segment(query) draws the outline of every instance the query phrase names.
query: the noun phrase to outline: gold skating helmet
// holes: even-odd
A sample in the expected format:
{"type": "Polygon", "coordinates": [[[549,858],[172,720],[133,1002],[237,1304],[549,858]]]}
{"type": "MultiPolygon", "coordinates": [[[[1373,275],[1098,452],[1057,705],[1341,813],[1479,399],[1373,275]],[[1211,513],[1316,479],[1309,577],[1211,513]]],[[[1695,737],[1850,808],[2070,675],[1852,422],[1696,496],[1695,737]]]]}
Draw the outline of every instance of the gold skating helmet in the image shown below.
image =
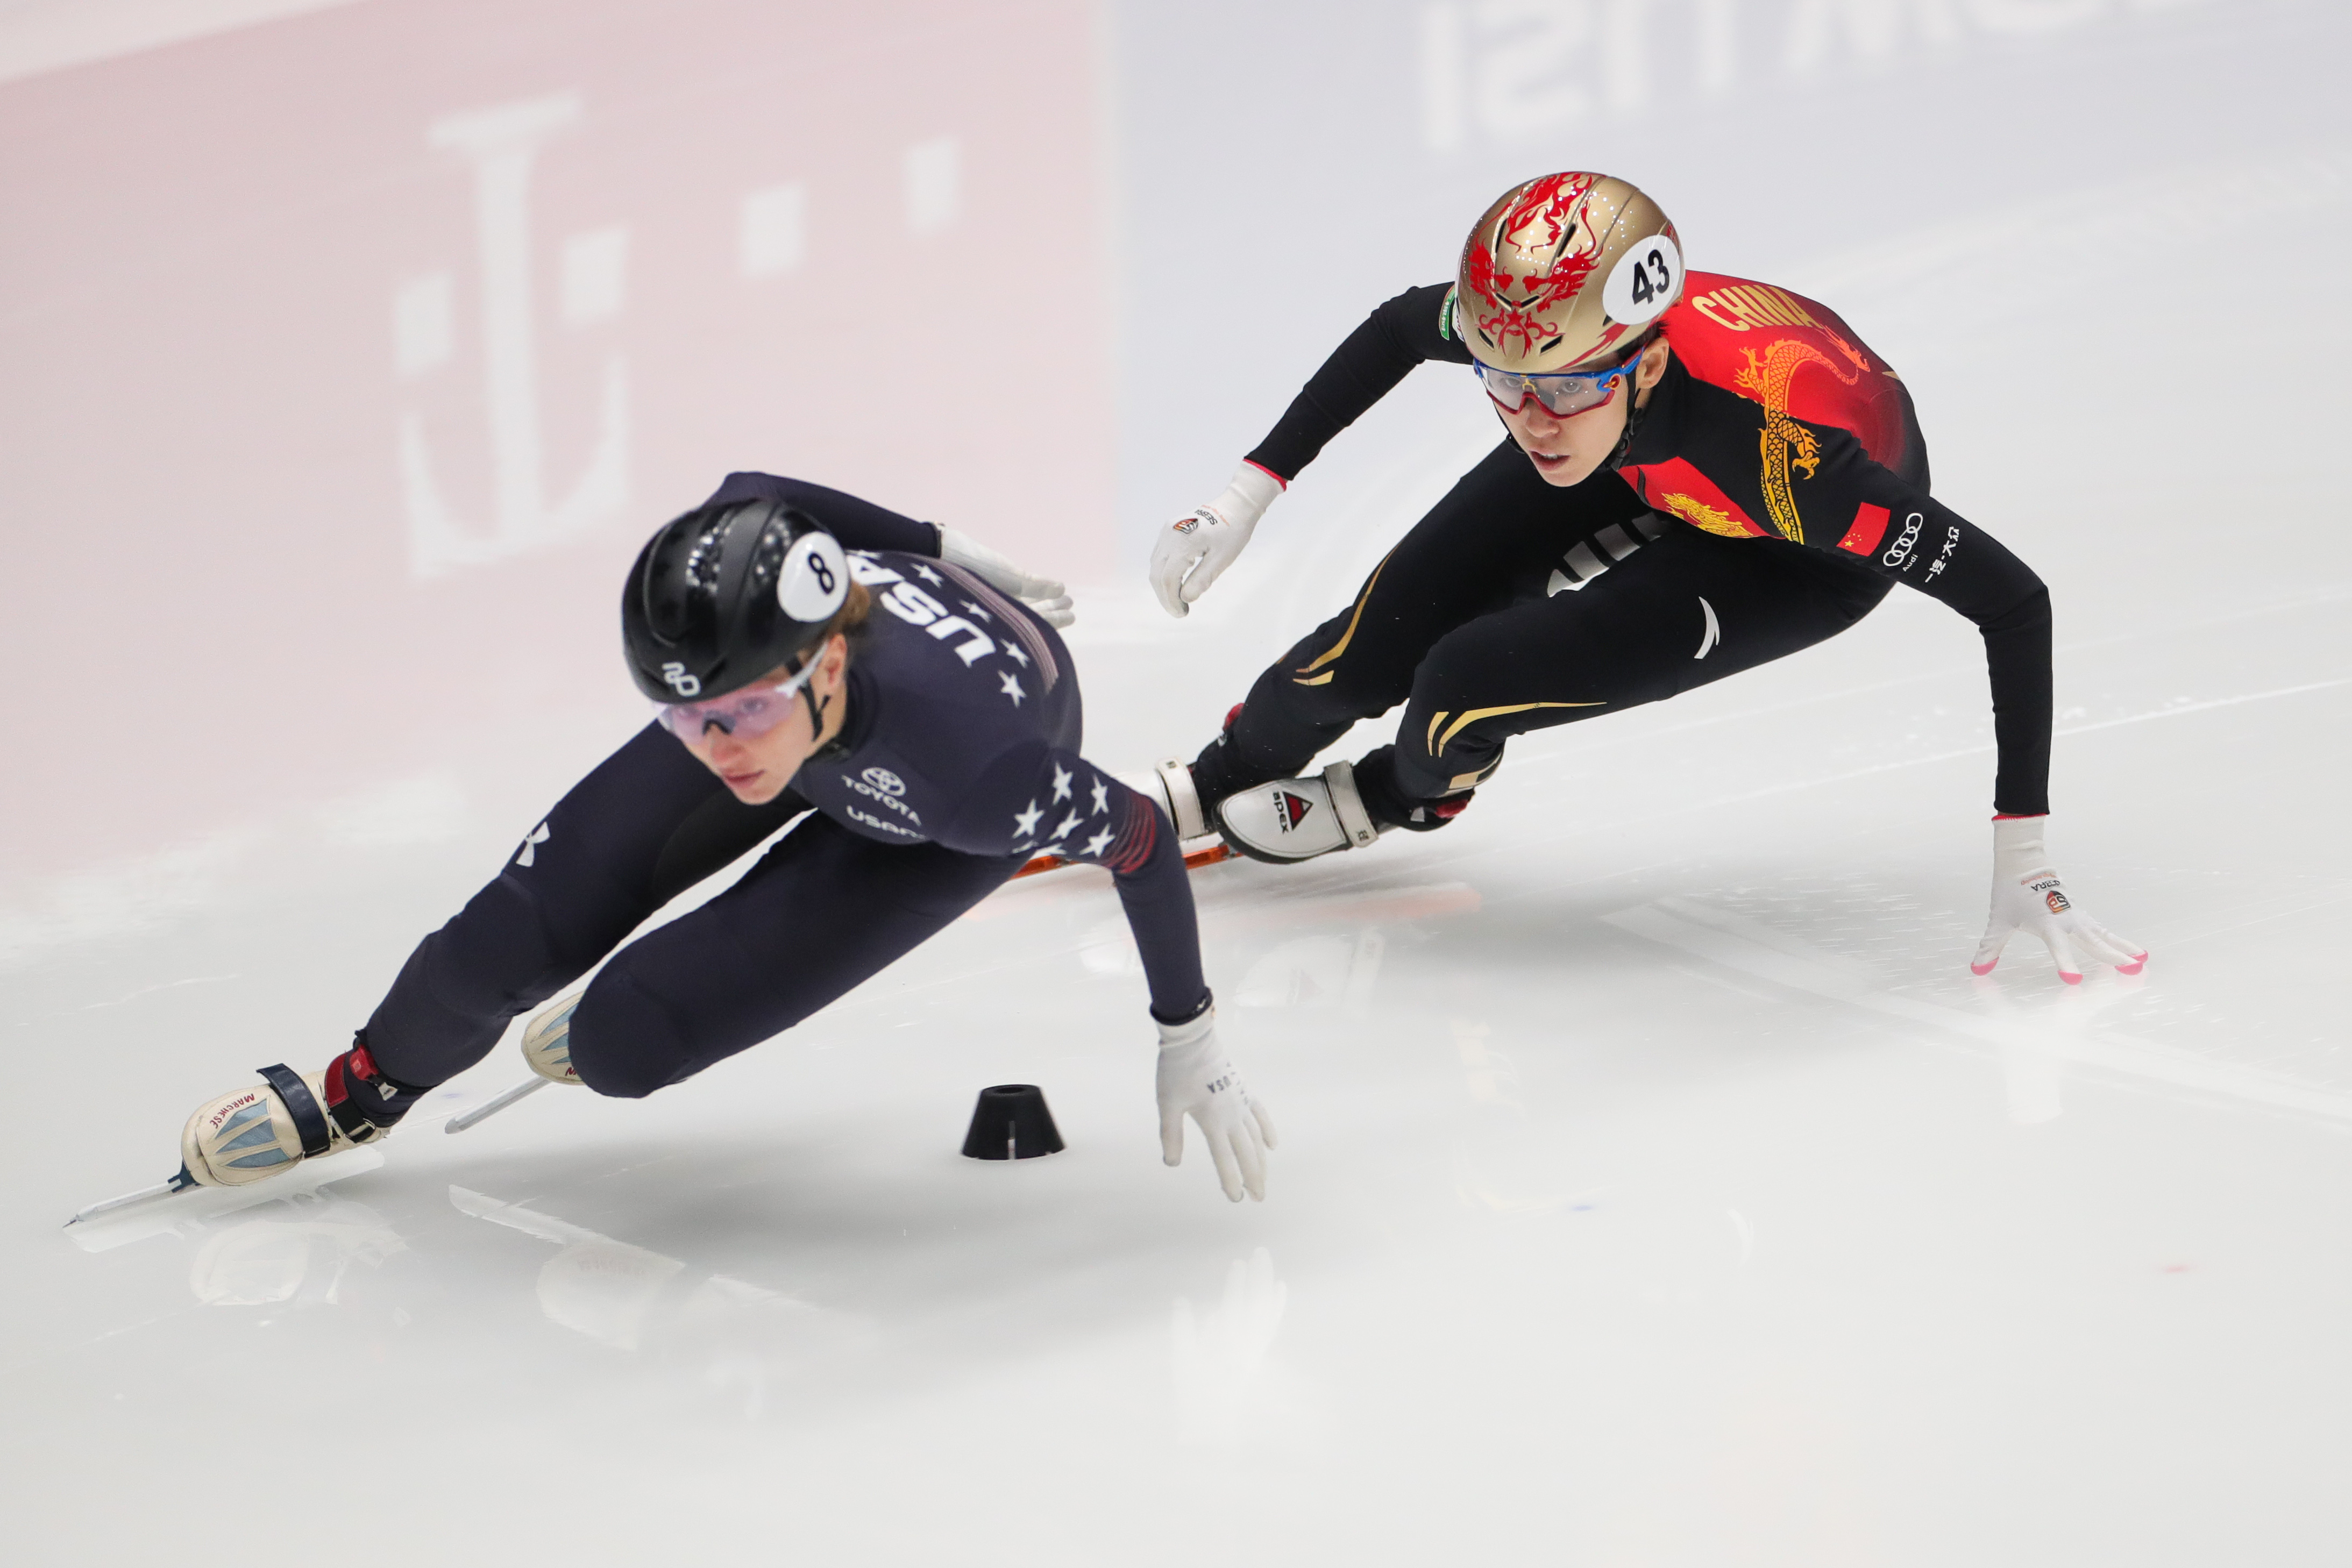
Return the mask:
{"type": "Polygon", "coordinates": [[[1516,186],[1491,205],[1473,228],[1462,252],[1454,299],[1454,329],[1476,360],[1494,368],[1526,374],[1546,374],[1614,362],[1682,293],[1685,271],[1673,225],[1655,203],[1626,181],[1593,172],[1565,171],[1516,186]]]}

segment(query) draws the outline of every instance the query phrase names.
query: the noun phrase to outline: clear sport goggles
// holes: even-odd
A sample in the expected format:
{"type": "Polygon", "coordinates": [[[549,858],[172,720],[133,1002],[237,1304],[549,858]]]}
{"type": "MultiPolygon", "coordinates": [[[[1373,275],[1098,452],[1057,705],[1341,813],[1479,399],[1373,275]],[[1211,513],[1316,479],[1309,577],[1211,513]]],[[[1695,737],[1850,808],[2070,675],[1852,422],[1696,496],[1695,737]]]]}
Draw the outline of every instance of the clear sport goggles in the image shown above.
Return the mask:
{"type": "Polygon", "coordinates": [[[800,669],[781,682],[754,685],[709,701],[655,705],[656,721],[688,746],[698,744],[713,726],[722,733],[748,740],[770,733],[797,710],[794,700],[814,674],[818,660],[812,654],[800,669]]]}
{"type": "Polygon", "coordinates": [[[1518,412],[1531,395],[1555,416],[1567,417],[1602,407],[1613,398],[1620,380],[1630,380],[1641,360],[1639,351],[1621,364],[1601,370],[1537,374],[1506,371],[1473,360],[1474,371],[1488,396],[1506,412],[1518,412]]]}

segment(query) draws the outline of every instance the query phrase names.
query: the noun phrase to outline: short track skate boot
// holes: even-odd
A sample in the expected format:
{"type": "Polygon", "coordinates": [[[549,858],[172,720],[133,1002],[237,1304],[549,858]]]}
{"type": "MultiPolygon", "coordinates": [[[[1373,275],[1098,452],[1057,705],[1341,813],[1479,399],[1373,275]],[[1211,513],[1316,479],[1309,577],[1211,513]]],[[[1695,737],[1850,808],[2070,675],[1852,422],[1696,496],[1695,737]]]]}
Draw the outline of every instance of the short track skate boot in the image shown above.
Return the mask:
{"type": "Polygon", "coordinates": [[[540,1077],[554,1083],[578,1085],[583,1082],[572,1062],[569,1032],[572,1018],[585,990],[557,1001],[534,1017],[526,1029],[520,1046],[528,1065],[540,1077]]]}
{"type": "Polygon", "coordinates": [[[1218,735],[1191,765],[1177,758],[1162,760],[1147,775],[1119,775],[1119,779],[1160,806],[1175,827],[1180,841],[1188,841],[1218,834],[1213,808],[1218,798],[1248,780],[1230,779],[1230,733],[1244,705],[1235,704],[1228,710],[1218,735]]]}
{"type": "Polygon", "coordinates": [[[1243,790],[1223,800],[1217,808],[1219,828],[1226,842],[1241,853],[1266,862],[1294,862],[1339,850],[1369,846],[1381,831],[1368,812],[1356,787],[1353,766],[1335,761],[1317,776],[1282,779],[1243,790]]]}
{"type": "Polygon", "coordinates": [[[1176,758],[1160,760],[1149,773],[1126,773],[1116,775],[1119,781],[1159,807],[1173,825],[1180,843],[1215,833],[1215,829],[1207,821],[1188,765],[1176,758]]]}
{"type": "Polygon", "coordinates": [[[301,1161],[381,1140],[427,1091],[391,1081],[376,1065],[362,1038],[320,1073],[302,1075],[281,1064],[257,1069],[265,1083],[223,1095],[197,1109],[184,1128],[182,1143],[184,1168],[198,1186],[236,1186],[263,1180],[301,1161]]]}
{"type": "Polygon", "coordinates": [[[383,1071],[368,1048],[363,1030],[355,1036],[353,1048],[331,1062],[323,1076],[323,1103],[337,1129],[353,1144],[363,1145],[382,1140],[425,1094],[428,1089],[399,1082],[383,1071]]]}
{"type": "MultiPolygon", "coordinates": [[[[1475,798],[1475,789],[1433,799],[1408,800],[1397,785],[1392,746],[1383,746],[1365,755],[1355,766],[1355,783],[1365,811],[1382,832],[1395,826],[1421,833],[1443,828],[1461,814],[1475,798]]],[[[1493,775],[1494,766],[1479,776],[1481,780],[1493,775]]]]}
{"type": "Polygon", "coordinates": [[[281,1064],[259,1070],[266,1083],[225,1094],[199,1108],[184,1126],[182,1146],[184,1169],[197,1184],[211,1186],[238,1186],[265,1179],[305,1159],[355,1146],[331,1121],[320,1103],[325,1074],[298,1075],[281,1064]]]}
{"type": "Polygon", "coordinates": [[[1430,831],[1447,825],[1465,810],[1473,799],[1472,791],[1461,795],[1413,804],[1405,814],[1405,820],[1398,825],[1413,831],[1430,831]]]}

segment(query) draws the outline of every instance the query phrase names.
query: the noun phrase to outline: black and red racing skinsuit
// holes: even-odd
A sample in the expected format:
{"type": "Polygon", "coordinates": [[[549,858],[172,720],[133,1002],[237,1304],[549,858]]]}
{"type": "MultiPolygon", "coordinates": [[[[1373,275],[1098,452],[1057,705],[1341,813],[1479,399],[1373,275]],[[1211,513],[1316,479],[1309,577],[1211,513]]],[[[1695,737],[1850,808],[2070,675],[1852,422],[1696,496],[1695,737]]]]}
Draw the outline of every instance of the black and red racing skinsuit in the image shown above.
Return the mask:
{"type": "MultiPolygon", "coordinates": [[[[1432,819],[1419,806],[1473,787],[1498,766],[1508,736],[1664,698],[1811,645],[1853,624],[1900,581],[1947,603],[1979,626],[1986,645],[1999,749],[1994,810],[2017,816],[2046,813],[2052,695],[2049,594],[2036,575],[1999,542],[1930,496],[1927,455],[1908,393],[1894,371],[1824,306],[1769,285],[1692,271],[1680,301],[1659,319],[1672,353],[1615,465],[1572,487],[1549,486],[1508,438],[1452,489],[1375,569],[1354,600],[1260,675],[1233,726],[1194,765],[1206,799],[1298,771],[1358,720],[1407,704],[1396,742],[1359,763],[1358,779],[1376,819],[1418,825],[1432,819]]],[[[1472,361],[1453,327],[1452,289],[1434,284],[1381,304],[1318,371],[1248,460],[1288,482],[1338,434],[1424,361],[1472,361]]]]}

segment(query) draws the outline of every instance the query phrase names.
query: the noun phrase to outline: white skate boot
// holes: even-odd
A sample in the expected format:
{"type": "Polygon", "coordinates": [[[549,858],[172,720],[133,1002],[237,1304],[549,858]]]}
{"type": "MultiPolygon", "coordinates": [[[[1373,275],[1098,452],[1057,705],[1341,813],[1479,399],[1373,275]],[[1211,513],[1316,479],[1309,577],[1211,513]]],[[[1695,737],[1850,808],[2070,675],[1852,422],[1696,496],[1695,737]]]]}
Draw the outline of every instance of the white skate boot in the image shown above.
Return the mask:
{"type": "Polygon", "coordinates": [[[428,1091],[394,1082],[379,1068],[362,1034],[320,1073],[299,1075],[282,1064],[258,1069],[265,1084],[221,1095],[197,1110],[184,1127],[182,1145],[184,1173],[196,1185],[234,1187],[262,1180],[302,1160],[381,1141],[428,1091]]]}
{"type": "Polygon", "coordinates": [[[209,1186],[238,1186],[267,1179],[305,1159],[359,1146],[324,1110],[326,1072],[299,1076],[282,1064],[258,1070],[267,1082],[217,1097],[193,1113],[183,1131],[182,1149],[184,1172],[197,1184],[209,1186]]]}
{"type": "Polygon", "coordinates": [[[522,1038],[521,1048],[529,1067],[542,1079],[556,1083],[579,1085],[583,1082],[572,1063],[569,1039],[569,1025],[584,991],[559,999],[532,1019],[522,1038]]]}
{"type": "Polygon", "coordinates": [[[569,1030],[572,1019],[584,993],[584,988],[548,1005],[527,1024],[520,1044],[525,1061],[534,1075],[473,1108],[450,1117],[444,1125],[447,1134],[462,1133],[551,1083],[584,1086],[572,1061],[569,1030]]]}
{"type": "Polygon", "coordinates": [[[1342,760],[1329,765],[1318,776],[1281,779],[1227,797],[1218,807],[1218,826],[1225,841],[1240,852],[1261,861],[1287,863],[1312,858],[1335,851],[1369,846],[1381,831],[1366,810],[1356,785],[1353,766],[1342,760]]]}
{"type": "Polygon", "coordinates": [[[1181,845],[1217,835],[1218,829],[1208,819],[1192,780],[1190,766],[1180,758],[1170,758],[1158,763],[1149,774],[1123,774],[1116,776],[1123,783],[1160,807],[1174,826],[1181,845]]]}

